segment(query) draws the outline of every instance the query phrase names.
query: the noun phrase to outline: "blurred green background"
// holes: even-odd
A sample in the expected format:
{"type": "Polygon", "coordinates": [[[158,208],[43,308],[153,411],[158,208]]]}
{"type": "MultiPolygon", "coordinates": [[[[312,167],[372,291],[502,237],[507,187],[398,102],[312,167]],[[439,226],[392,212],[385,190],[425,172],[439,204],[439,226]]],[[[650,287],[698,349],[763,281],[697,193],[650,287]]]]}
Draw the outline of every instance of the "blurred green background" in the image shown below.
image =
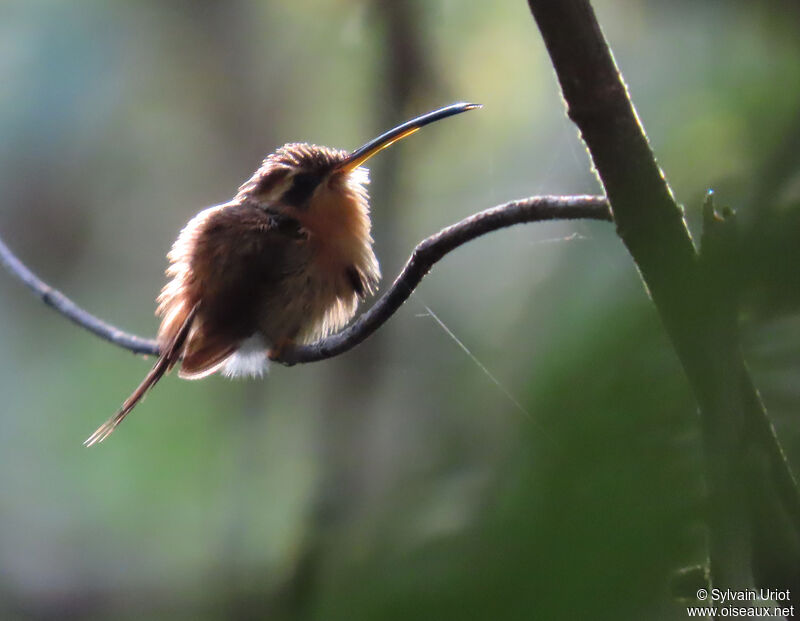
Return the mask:
{"type": "MultiPolygon", "coordinates": [[[[680,368],[626,252],[607,223],[554,223],[517,227],[476,240],[443,260],[387,326],[362,346],[334,360],[287,369],[276,366],[263,381],[163,381],[109,441],[89,451],[80,443],[118,407],[151,363],[97,339],[55,315],[3,272],[0,276],[0,619],[683,619],[686,606],[669,595],[673,572],[705,559],[701,441],[695,407],[680,368]],[[430,315],[430,308],[494,376],[499,387],[430,315]]],[[[34,271],[97,315],[139,335],[155,334],[154,299],[164,281],[165,254],[181,226],[200,208],[228,200],[269,151],[290,140],[351,149],[406,118],[457,100],[482,102],[486,108],[431,127],[371,161],[375,239],[387,287],[418,240],[477,210],[524,195],[599,193],[586,152],[567,118],[543,45],[525,2],[319,0],[294,3],[247,0],[142,2],[4,0],[0,13],[0,234],[34,271]]],[[[713,186],[720,202],[736,209],[743,225],[744,339],[748,361],[793,463],[800,466],[800,318],[800,13],[795,2],[598,0],[594,4],[659,160],[696,234],[703,192],[713,186]]]]}

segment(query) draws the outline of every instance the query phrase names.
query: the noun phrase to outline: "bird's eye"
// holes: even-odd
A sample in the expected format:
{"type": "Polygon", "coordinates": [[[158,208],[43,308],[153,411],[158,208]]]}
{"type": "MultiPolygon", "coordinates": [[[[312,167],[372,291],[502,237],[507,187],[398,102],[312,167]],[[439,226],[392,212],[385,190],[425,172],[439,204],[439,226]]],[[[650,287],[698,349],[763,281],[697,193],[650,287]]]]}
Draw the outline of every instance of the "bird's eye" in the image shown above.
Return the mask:
{"type": "Polygon", "coordinates": [[[296,207],[304,207],[321,181],[322,177],[316,173],[306,172],[296,173],[292,179],[290,188],[282,195],[282,200],[285,204],[296,207]]]}

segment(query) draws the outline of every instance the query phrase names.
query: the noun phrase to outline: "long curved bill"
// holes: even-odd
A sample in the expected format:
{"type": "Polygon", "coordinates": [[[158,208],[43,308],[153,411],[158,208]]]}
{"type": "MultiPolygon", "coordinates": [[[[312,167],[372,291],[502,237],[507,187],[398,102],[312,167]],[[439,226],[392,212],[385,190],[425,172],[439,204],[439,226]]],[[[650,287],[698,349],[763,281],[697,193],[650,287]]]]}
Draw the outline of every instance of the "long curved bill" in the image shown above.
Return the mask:
{"type": "Polygon", "coordinates": [[[416,132],[426,125],[469,110],[481,108],[482,104],[466,103],[455,103],[420,116],[398,126],[377,137],[351,153],[337,166],[336,170],[340,172],[349,172],[361,165],[374,155],[398,141],[416,132]]]}

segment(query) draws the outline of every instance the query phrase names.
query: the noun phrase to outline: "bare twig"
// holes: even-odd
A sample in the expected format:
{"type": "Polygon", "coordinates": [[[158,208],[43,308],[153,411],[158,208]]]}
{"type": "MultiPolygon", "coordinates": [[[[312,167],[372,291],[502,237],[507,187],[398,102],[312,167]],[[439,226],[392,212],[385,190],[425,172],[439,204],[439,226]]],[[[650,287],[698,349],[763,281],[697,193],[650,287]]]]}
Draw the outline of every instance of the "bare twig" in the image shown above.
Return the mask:
{"type": "Polygon", "coordinates": [[[568,197],[542,196],[513,201],[475,214],[427,238],[417,245],[402,271],[388,291],[351,326],[339,333],[317,343],[297,347],[285,353],[282,362],[289,364],[317,361],[343,353],[364,340],[386,321],[405,301],[434,264],[447,254],[459,246],[489,232],[517,224],[529,222],[564,219],[592,219],[611,220],[607,203],[604,198],[593,196],[574,196],[568,197]]]}
{"type": "Polygon", "coordinates": [[[78,306],[62,293],[51,287],[40,279],[24,264],[15,256],[4,242],[0,238],[0,262],[8,271],[25,285],[39,298],[46,304],[75,323],[103,339],[137,354],[158,355],[158,347],[155,341],[139,337],[125,332],[116,327],[101,320],[78,306]]]}
{"type": "MultiPolygon", "coordinates": [[[[344,353],[364,340],[393,315],[435,263],[460,245],[493,231],[521,223],[566,219],[589,219],[611,221],[611,216],[606,199],[598,196],[537,196],[510,202],[477,213],[427,238],[418,244],[401,273],[387,292],[351,326],[339,333],[315,343],[285,350],[280,362],[289,365],[318,361],[344,353]]],[[[103,339],[137,354],[158,355],[158,344],[154,341],[129,334],[99,319],[77,305],[61,292],[52,288],[30,271],[0,239],[0,260],[9,272],[29,288],[46,304],[77,324],[103,339]]]]}

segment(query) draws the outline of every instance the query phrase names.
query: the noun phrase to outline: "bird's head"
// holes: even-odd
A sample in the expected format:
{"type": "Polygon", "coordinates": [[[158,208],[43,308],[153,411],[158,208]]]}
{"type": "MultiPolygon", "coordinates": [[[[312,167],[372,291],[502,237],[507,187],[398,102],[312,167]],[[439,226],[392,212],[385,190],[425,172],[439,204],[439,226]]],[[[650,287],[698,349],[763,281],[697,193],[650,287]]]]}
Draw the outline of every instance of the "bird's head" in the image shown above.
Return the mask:
{"type": "Polygon", "coordinates": [[[260,168],[239,190],[237,199],[251,201],[268,208],[287,209],[296,214],[306,213],[337,205],[350,205],[365,214],[368,208],[365,185],[368,181],[368,172],[362,165],[375,154],[396,142],[414,133],[427,124],[479,107],[479,104],[457,103],[420,116],[390,130],[350,153],[336,149],[303,143],[290,143],[281,147],[267,157],[260,168]]]}

